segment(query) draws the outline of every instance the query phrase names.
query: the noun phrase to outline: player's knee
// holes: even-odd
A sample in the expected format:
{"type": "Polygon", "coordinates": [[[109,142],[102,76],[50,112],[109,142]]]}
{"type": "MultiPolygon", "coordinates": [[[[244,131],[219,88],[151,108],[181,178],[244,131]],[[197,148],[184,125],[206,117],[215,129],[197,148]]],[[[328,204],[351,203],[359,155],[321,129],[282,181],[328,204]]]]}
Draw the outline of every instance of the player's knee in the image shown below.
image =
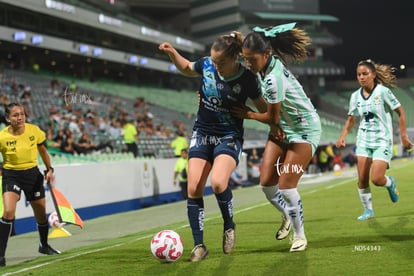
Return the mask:
{"type": "Polygon", "coordinates": [[[371,181],[374,185],[379,186],[383,186],[385,184],[386,180],[384,176],[372,176],[371,181]]]}

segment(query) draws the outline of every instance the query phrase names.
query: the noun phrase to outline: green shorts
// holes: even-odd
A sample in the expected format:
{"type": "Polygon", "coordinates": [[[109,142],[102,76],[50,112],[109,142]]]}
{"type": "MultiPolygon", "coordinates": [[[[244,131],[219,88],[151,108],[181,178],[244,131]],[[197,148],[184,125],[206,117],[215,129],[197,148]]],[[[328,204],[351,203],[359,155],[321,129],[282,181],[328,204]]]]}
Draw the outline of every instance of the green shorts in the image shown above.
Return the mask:
{"type": "Polygon", "coordinates": [[[313,122],[310,125],[302,127],[298,129],[294,130],[288,127],[284,127],[282,124],[282,129],[286,135],[286,142],[289,143],[307,143],[311,144],[312,148],[312,157],[316,151],[317,147],[318,148],[321,136],[321,126],[320,121],[316,121],[318,122],[313,122]]]}
{"type": "Polygon", "coordinates": [[[356,154],[357,156],[370,158],[374,160],[382,160],[388,163],[390,163],[390,161],[392,157],[392,149],[391,147],[387,147],[369,148],[357,147],[356,150],[356,154]]]}

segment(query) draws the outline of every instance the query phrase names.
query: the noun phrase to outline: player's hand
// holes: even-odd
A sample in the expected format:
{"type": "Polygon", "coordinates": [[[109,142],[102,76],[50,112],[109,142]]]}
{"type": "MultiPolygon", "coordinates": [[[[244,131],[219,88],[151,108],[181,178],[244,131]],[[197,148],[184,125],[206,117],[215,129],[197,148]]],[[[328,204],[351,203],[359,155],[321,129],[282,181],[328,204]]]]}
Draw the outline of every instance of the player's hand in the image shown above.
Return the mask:
{"type": "Polygon", "coordinates": [[[413,144],[410,140],[407,135],[405,136],[403,136],[402,139],[402,143],[405,149],[407,149],[408,153],[409,152],[413,149],[413,144]]]}
{"type": "Polygon", "coordinates": [[[286,135],[283,130],[279,124],[275,125],[271,125],[270,128],[271,133],[277,141],[278,140],[283,141],[286,137],[286,135]]]}
{"type": "Polygon", "coordinates": [[[337,140],[336,145],[337,148],[345,147],[346,145],[345,139],[341,137],[337,140]]]}
{"type": "Polygon", "coordinates": [[[48,170],[50,171],[45,171],[44,175],[46,183],[50,183],[52,187],[54,187],[55,177],[52,170],[48,170]]]}
{"type": "Polygon", "coordinates": [[[163,51],[167,53],[171,53],[174,49],[172,45],[171,44],[167,42],[164,42],[159,45],[159,50],[163,51]]]}

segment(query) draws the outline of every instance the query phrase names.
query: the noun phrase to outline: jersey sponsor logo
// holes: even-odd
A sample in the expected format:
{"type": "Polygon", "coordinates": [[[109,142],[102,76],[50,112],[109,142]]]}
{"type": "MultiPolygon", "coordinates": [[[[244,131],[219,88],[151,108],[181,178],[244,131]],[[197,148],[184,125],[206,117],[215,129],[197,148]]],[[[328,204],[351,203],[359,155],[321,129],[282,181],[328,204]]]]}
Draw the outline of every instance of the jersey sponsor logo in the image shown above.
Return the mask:
{"type": "Polygon", "coordinates": [[[34,141],[35,140],[35,136],[30,136],[29,139],[30,141],[34,141]]]}
{"type": "Polygon", "coordinates": [[[215,105],[221,105],[221,101],[218,97],[214,96],[211,96],[208,98],[209,102],[210,102],[215,105]]]}
{"type": "Polygon", "coordinates": [[[11,141],[6,141],[6,146],[9,147],[16,146],[17,144],[17,140],[13,140],[11,141]]]}

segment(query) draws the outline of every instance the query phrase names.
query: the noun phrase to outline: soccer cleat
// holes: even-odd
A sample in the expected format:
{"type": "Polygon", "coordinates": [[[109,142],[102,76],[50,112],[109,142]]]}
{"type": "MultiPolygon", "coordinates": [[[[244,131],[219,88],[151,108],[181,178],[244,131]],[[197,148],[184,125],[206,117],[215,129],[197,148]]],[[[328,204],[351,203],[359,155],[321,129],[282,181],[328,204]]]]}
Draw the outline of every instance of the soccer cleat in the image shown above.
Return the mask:
{"type": "Polygon", "coordinates": [[[198,244],[192,249],[191,254],[189,260],[191,262],[196,262],[200,261],[204,259],[208,256],[208,251],[205,245],[201,244],[198,244]]]}
{"type": "Polygon", "coordinates": [[[275,236],[277,240],[282,240],[286,238],[289,234],[291,229],[291,224],[290,219],[284,216],[282,216],[283,220],[282,223],[275,236]]]}
{"type": "Polygon", "coordinates": [[[290,247],[290,252],[296,252],[305,251],[307,247],[307,240],[299,237],[293,239],[291,249],[290,247]]]}
{"type": "Polygon", "coordinates": [[[233,251],[235,244],[236,237],[235,232],[235,226],[223,232],[223,251],[225,254],[229,254],[233,251]]]}
{"type": "Polygon", "coordinates": [[[367,209],[365,209],[362,215],[357,218],[357,220],[366,220],[370,219],[374,217],[374,213],[373,210],[367,209]]]}
{"type": "Polygon", "coordinates": [[[391,186],[387,187],[391,201],[395,203],[396,202],[398,201],[399,197],[399,193],[396,187],[395,181],[393,177],[391,176],[389,177],[391,181],[391,186]]]}
{"type": "Polygon", "coordinates": [[[4,257],[0,257],[0,267],[3,266],[7,265],[6,264],[5,257],[3,256],[4,257]]]}
{"type": "Polygon", "coordinates": [[[52,248],[50,245],[45,245],[47,246],[39,246],[38,252],[42,254],[51,255],[61,254],[61,252],[52,248]]]}

